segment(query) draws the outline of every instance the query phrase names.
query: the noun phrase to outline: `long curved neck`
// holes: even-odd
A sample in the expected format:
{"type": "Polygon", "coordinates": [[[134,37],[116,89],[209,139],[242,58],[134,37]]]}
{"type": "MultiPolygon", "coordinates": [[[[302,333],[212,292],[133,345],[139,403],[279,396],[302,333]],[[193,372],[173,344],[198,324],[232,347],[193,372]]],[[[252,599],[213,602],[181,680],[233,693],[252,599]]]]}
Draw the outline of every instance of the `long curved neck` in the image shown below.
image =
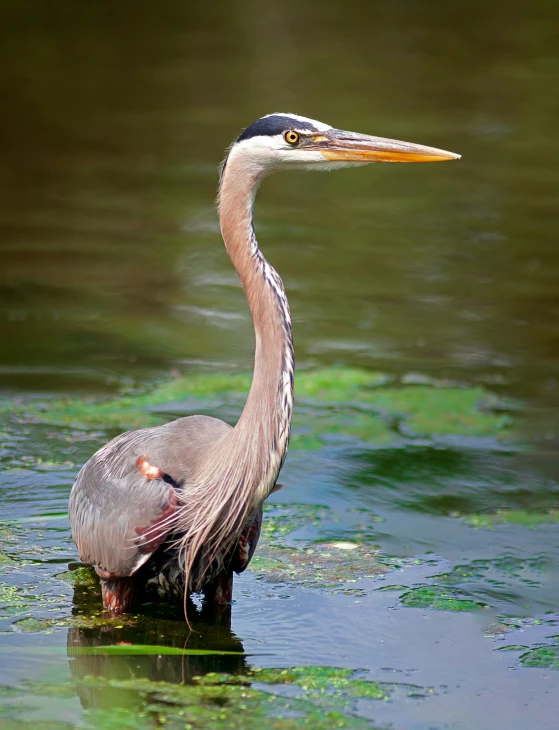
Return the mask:
{"type": "Polygon", "coordinates": [[[246,404],[234,431],[235,437],[251,448],[256,457],[255,464],[260,461],[263,472],[260,478],[265,482],[261,487],[268,491],[272,488],[287,451],[293,402],[294,356],[290,310],[281,278],[261,253],[255,238],[252,219],[254,198],[260,179],[258,170],[243,169],[241,160],[229,161],[222,177],[219,208],[221,229],[226,248],[244,287],[253,321],[255,333],[255,358],[253,380],[246,404]]]}
{"type": "MultiPolygon", "coordinates": [[[[221,229],[226,248],[243,284],[254,323],[256,345],[253,380],[247,401],[236,426],[208,450],[188,489],[179,491],[179,527],[184,533],[180,541],[185,573],[185,585],[189,583],[196,557],[203,549],[209,566],[218,553],[227,552],[238,538],[250,515],[269,494],[274,486],[287,451],[292,413],[294,360],[290,312],[281,279],[261,254],[254,236],[252,214],[254,197],[262,172],[243,163],[243,157],[231,154],[222,175],[219,204],[221,229]]],[[[198,590],[203,578],[198,578],[198,590]]]]}

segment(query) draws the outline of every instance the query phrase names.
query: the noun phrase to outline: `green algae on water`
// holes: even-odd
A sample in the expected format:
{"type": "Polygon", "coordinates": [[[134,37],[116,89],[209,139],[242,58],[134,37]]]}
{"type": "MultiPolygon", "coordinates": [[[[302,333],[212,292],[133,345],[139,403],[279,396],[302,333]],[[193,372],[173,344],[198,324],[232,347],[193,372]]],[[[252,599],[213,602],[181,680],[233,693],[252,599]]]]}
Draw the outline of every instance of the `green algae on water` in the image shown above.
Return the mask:
{"type": "Polygon", "coordinates": [[[520,661],[524,666],[547,669],[559,669],[559,645],[556,644],[532,649],[521,655],[520,661]]]}
{"type": "Polygon", "coordinates": [[[524,526],[534,529],[543,524],[550,524],[559,522],[559,510],[555,509],[551,509],[546,511],[536,511],[521,509],[503,509],[490,513],[485,513],[474,515],[470,515],[464,518],[465,523],[475,528],[487,528],[492,529],[497,526],[511,524],[524,526]]]}
{"type": "Polygon", "coordinates": [[[53,622],[48,620],[29,617],[13,622],[14,629],[27,633],[31,633],[43,631],[48,631],[53,626],[53,622]]]}
{"type": "Polygon", "coordinates": [[[525,645],[506,645],[501,647],[497,647],[496,651],[503,652],[513,652],[524,651],[528,649],[529,647],[525,645]]]}
{"type": "Polygon", "coordinates": [[[288,583],[301,586],[362,594],[362,589],[343,587],[361,579],[374,577],[390,570],[389,561],[380,560],[378,549],[360,542],[295,540],[294,536],[302,529],[319,528],[322,521],[333,520],[330,508],[318,505],[265,504],[265,517],[258,549],[250,564],[250,570],[259,574],[260,579],[276,583],[288,583]]]}
{"type": "Polygon", "coordinates": [[[69,583],[75,587],[84,588],[99,588],[99,580],[93,568],[89,565],[77,563],[69,564],[69,570],[56,574],[55,577],[69,583]]]}
{"type": "Polygon", "coordinates": [[[361,545],[356,546],[355,552],[337,548],[331,543],[317,544],[307,548],[296,548],[263,543],[250,565],[250,569],[258,574],[266,581],[277,583],[288,582],[292,585],[297,585],[314,588],[339,590],[344,584],[351,583],[387,572],[390,568],[378,558],[378,550],[361,545]]]}
{"type": "MultiPolygon", "coordinates": [[[[329,730],[333,728],[364,730],[371,727],[369,722],[354,715],[356,700],[374,701],[388,699],[392,687],[360,679],[353,670],[311,666],[288,669],[256,669],[240,675],[210,673],[195,679],[194,683],[181,685],[144,679],[113,679],[91,676],[57,685],[26,683],[21,689],[20,698],[55,696],[62,707],[76,695],[88,697],[83,717],[86,726],[102,730],[128,727],[140,730],[151,728],[156,717],[158,726],[170,728],[198,728],[202,730],[260,730],[264,727],[274,730],[298,730],[303,727],[312,730],[329,730]],[[296,689],[287,696],[277,693],[280,686],[296,689]]],[[[21,707],[14,703],[3,713],[7,720],[16,723],[20,718],[21,707]]],[[[12,689],[10,700],[19,699],[12,689]]],[[[21,728],[32,727],[22,723],[21,728]]],[[[33,727],[41,727],[38,721],[33,727]]]]}
{"type": "Polygon", "coordinates": [[[307,693],[312,694],[328,692],[332,694],[341,693],[346,693],[354,697],[364,697],[378,699],[386,699],[390,694],[390,688],[386,685],[355,678],[355,672],[351,670],[326,667],[307,666],[284,669],[262,669],[258,668],[253,670],[252,677],[259,682],[272,685],[283,684],[295,684],[307,693]]]}
{"type": "Polygon", "coordinates": [[[438,610],[459,612],[466,611],[477,611],[487,607],[486,605],[472,600],[463,598],[459,595],[450,590],[434,585],[436,586],[424,586],[411,589],[407,591],[400,596],[400,601],[404,606],[438,610]]]}
{"type": "Polygon", "coordinates": [[[16,616],[28,610],[34,599],[33,595],[28,591],[20,587],[10,585],[4,582],[0,582],[0,618],[4,618],[12,616],[16,616]]]}
{"type": "MultiPolygon", "coordinates": [[[[447,435],[474,436],[501,438],[509,427],[509,418],[498,405],[496,398],[479,387],[442,386],[433,384],[390,384],[384,375],[354,368],[338,367],[297,372],[296,381],[296,405],[292,434],[292,448],[317,449],[334,439],[341,442],[348,438],[379,445],[396,443],[419,437],[430,438],[447,435]]],[[[81,399],[62,398],[43,400],[39,398],[0,398],[0,413],[11,414],[20,419],[79,429],[97,428],[123,430],[157,425],[177,416],[205,412],[218,415],[224,407],[240,413],[250,386],[251,374],[192,373],[161,382],[147,392],[101,400],[89,398],[81,399]]]]}

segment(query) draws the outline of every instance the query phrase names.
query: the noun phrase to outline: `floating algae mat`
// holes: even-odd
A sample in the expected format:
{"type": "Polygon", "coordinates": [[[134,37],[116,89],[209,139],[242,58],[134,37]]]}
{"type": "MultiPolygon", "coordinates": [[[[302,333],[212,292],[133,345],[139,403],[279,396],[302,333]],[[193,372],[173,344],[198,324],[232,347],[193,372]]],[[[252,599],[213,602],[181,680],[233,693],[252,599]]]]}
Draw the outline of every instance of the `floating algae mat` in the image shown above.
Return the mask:
{"type": "MultiPolygon", "coordinates": [[[[322,730],[333,728],[368,728],[370,723],[351,714],[357,703],[386,700],[396,691],[410,691],[410,687],[397,688],[393,685],[375,683],[360,679],[354,671],[311,666],[284,670],[255,670],[242,674],[207,673],[203,676],[194,676],[189,684],[159,682],[136,678],[109,679],[92,675],[81,677],[74,671],[74,680],[56,684],[29,682],[25,687],[27,702],[40,706],[46,697],[55,698],[61,715],[67,714],[76,694],[86,701],[81,721],[89,728],[150,728],[157,726],[172,728],[198,728],[221,730],[232,728],[260,730],[263,726],[279,730],[289,730],[301,727],[322,730]],[[119,698],[119,710],[110,707],[119,698]],[[288,688],[288,696],[282,693],[288,688]]],[[[0,707],[2,727],[32,728],[32,722],[20,718],[26,714],[21,704],[22,693],[0,690],[0,707]]],[[[49,724],[37,727],[72,727],[70,723],[49,724]]]]}
{"type": "MultiPolygon", "coordinates": [[[[436,439],[445,435],[502,438],[506,435],[510,420],[501,401],[481,388],[450,384],[390,382],[384,375],[347,367],[297,372],[295,394],[296,401],[291,449],[319,449],[326,444],[343,443],[349,439],[377,445],[387,445],[419,438],[436,439]]],[[[105,400],[56,398],[0,399],[0,413],[9,414],[27,422],[40,422],[81,429],[105,429],[124,430],[156,425],[175,416],[211,412],[229,413],[232,421],[238,415],[250,387],[251,375],[196,373],[163,382],[143,394],[123,396],[105,400]]]]}
{"type": "Polygon", "coordinates": [[[514,509],[506,510],[502,509],[492,513],[474,515],[470,515],[465,518],[465,522],[473,527],[493,529],[497,526],[504,525],[522,525],[534,529],[541,525],[559,522],[559,510],[553,509],[542,511],[523,509],[514,509]]]}
{"type": "Polygon", "coordinates": [[[552,669],[559,670],[559,644],[555,644],[529,650],[529,651],[521,655],[520,660],[524,666],[546,669],[552,669]]]}

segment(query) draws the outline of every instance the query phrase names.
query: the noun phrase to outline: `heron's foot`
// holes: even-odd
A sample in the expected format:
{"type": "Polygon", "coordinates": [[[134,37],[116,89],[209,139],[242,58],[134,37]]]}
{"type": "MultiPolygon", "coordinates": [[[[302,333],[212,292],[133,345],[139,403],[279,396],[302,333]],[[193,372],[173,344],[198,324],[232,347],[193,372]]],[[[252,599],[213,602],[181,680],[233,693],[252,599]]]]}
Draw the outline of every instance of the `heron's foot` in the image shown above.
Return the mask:
{"type": "Polygon", "coordinates": [[[102,596],[104,608],[112,615],[119,615],[128,611],[134,601],[135,595],[135,583],[134,579],[130,577],[105,580],[101,579],[102,596]]]}
{"type": "Polygon", "coordinates": [[[230,574],[223,573],[210,583],[204,586],[204,592],[205,604],[210,604],[214,606],[228,606],[232,600],[233,586],[233,575],[230,574]]]}

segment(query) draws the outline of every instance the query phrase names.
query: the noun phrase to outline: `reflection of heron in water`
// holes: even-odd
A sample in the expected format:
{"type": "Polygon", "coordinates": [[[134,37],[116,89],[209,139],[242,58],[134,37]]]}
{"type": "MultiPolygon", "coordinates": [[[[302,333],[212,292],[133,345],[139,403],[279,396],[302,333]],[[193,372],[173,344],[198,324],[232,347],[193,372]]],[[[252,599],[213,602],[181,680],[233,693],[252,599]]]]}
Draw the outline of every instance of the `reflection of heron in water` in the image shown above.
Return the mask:
{"type": "Polygon", "coordinates": [[[260,252],[253,229],[253,200],[263,177],[278,170],[296,168],[326,170],[375,162],[426,162],[456,159],[458,155],[433,148],[337,130],[319,122],[289,114],[273,114],[255,121],[234,141],[221,168],[219,196],[220,225],[225,245],[244,287],[254,324],[256,345],[253,381],[244,410],[234,428],[215,418],[200,416],[184,417],[167,424],[120,435],[95,454],[80,471],[70,497],[70,522],[81,559],[93,565],[101,579],[104,606],[115,614],[127,610],[136,596],[145,594],[147,587],[163,597],[202,589],[208,602],[226,603],[231,599],[233,571],[242,572],[251,560],[259,535],[262,517],[262,503],[274,489],[287,450],[292,412],[294,359],[290,312],[282,281],[260,252]]]}
{"type": "MultiPolygon", "coordinates": [[[[73,627],[68,630],[67,645],[72,676],[76,679],[92,676],[110,679],[142,679],[175,683],[190,683],[194,677],[202,676],[210,672],[221,672],[229,674],[247,673],[248,669],[242,643],[226,626],[218,626],[196,621],[196,631],[187,633],[178,631],[177,627],[182,626],[188,631],[184,622],[164,620],[146,616],[141,625],[117,627],[109,626],[91,628],[73,627]],[[165,636],[163,646],[191,650],[207,650],[209,644],[218,651],[233,652],[239,654],[173,655],[125,653],[125,645],[161,646],[161,636],[165,636]],[[122,648],[122,655],[92,655],[88,652],[92,647],[118,646],[122,648]]],[[[96,695],[101,691],[94,686],[90,688],[85,685],[79,689],[83,707],[98,707],[102,699],[96,695]]]]}
{"type": "Polygon", "coordinates": [[[144,680],[182,684],[191,684],[194,677],[213,672],[232,674],[247,674],[249,670],[241,640],[232,632],[230,625],[231,614],[229,605],[216,616],[207,612],[195,613],[193,624],[196,630],[191,632],[182,619],[181,610],[171,606],[157,606],[157,611],[147,612],[117,626],[101,621],[99,625],[87,626],[89,616],[99,597],[99,591],[77,585],[74,589],[74,616],[77,624],[84,615],[84,625],[69,628],[67,638],[67,650],[72,677],[78,682],[77,689],[83,709],[111,709],[124,707],[140,709],[146,704],[141,695],[141,683],[135,688],[132,681],[127,689],[120,687],[112,689],[106,682],[80,681],[86,678],[99,678],[103,680],[144,680]],[[125,654],[127,644],[147,646],[161,646],[192,650],[207,650],[209,646],[214,650],[236,654],[195,655],[125,654]],[[91,654],[93,648],[117,645],[124,653],[119,655],[91,654]]]}

